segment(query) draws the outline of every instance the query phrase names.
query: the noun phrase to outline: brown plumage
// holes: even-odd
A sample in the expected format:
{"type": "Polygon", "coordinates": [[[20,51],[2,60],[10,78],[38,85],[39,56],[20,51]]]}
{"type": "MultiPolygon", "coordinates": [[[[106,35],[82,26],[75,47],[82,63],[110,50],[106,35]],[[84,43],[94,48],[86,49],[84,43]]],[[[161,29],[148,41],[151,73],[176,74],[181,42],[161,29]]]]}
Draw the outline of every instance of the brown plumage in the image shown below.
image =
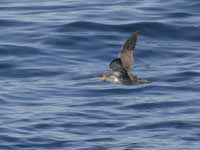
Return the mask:
{"type": "Polygon", "coordinates": [[[148,81],[140,79],[136,75],[132,74],[131,69],[132,71],[134,60],[134,49],[136,45],[137,39],[137,32],[133,32],[126,42],[123,45],[118,57],[112,60],[109,66],[112,70],[112,72],[106,72],[98,75],[101,79],[118,83],[129,84],[135,84],[144,83],[148,83],[148,81]]]}
{"type": "Polygon", "coordinates": [[[137,39],[137,32],[133,32],[131,36],[125,43],[123,46],[121,51],[119,55],[122,65],[122,66],[125,70],[129,72],[130,71],[132,70],[132,66],[134,61],[133,54],[134,53],[133,50],[135,48],[137,39]]]}

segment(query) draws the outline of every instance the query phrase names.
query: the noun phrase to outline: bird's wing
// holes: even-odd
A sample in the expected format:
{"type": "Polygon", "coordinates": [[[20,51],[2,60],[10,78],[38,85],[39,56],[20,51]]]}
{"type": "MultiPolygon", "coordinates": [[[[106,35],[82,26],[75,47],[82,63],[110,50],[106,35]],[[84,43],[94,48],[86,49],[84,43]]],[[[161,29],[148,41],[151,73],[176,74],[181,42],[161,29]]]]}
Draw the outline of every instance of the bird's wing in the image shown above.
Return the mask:
{"type": "Polygon", "coordinates": [[[133,32],[131,36],[129,38],[124,44],[121,51],[120,52],[119,57],[121,61],[121,66],[122,66],[124,70],[129,71],[127,72],[131,71],[134,59],[133,56],[133,49],[135,48],[137,39],[137,32],[133,32]]]}
{"type": "Polygon", "coordinates": [[[113,70],[111,71],[123,72],[124,70],[122,66],[120,58],[117,58],[113,59],[109,65],[109,67],[113,70]]]}

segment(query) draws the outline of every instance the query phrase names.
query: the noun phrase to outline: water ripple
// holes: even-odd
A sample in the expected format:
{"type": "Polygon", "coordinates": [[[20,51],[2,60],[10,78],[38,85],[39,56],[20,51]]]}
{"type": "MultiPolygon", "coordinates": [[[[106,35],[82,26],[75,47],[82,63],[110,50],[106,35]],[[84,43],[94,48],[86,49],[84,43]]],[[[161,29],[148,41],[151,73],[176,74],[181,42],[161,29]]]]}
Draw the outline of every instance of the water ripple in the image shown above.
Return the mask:
{"type": "Polygon", "coordinates": [[[44,0],[40,2],[31,0],[23,0],[15,2],[11,0],[1,0],[0,11],[0,113],[1,120],[0,127],[0,149],[9,150],[57,149],[94,150],[129,150],[138,149],[142,150],[151,149],[155,150],[166,149],[176,149],[199,150],[199,131],[200,125],[199,118],[200,112],[199,91],[200,87],[199,70],[200,65],[199,60],[200,54],[199,50],[200,30],[199,8],[200,2],[196,0],[190,1],[164,1],[156,0],[150,1],[146,0],[136,1],[108,0],[96,1],[64,0],[54,1],[44,0]],[[109,70],[108,65],[112,59],[116,57],[124,42],[135,30],[139,34],[137,43],[134,53],[135,59],[133,73],[152,82],[148,84],[130,86],[105,82],[98,79],[95,74],[109,70]]]}
{"type": "Polygon", "coordinates": [[[140,130],[149,130],[149,129],[153,130],[164,129],[168,129],[172,128],[173,130],[173,128],[178,129],[191,129],[195,128],[198,129],[199,127],[198,121],[197,123],[190,123],[182,121],[162,121],[164,122],[160,122],[149,124],[145,124],[144,126],[144,124],[133,126],[129,126],[121,129],[118,131],[125,131],[140,130]]]}
{"type": "Polygon", "coordinates": [[[161,22],[139,22],[127,24],[114,25],[110,24],[105,24],[93,22],[78,21],[80,22],[74,22],[57,27],[59,32],[66,32],[74,30],[77,32],[78,31],[102,31],[106,32],[107,31],[114,32],[119,31],[124,32],[137,31],[141,34],[143,35],[152,37],[162,39],[187,40],[194,40],[196,41],[200,39],[200,37],[195,33],[200,32],[200,31],[198,26],[181,26],[163,23],[161,22]],[[180,34],[184,31],[185,31],[184,35],[180,34]],[[181,36],[176,36],[178,35],[183,35],[181,36]],[[164,34],[167,33],[169,34],[164,34]]]}

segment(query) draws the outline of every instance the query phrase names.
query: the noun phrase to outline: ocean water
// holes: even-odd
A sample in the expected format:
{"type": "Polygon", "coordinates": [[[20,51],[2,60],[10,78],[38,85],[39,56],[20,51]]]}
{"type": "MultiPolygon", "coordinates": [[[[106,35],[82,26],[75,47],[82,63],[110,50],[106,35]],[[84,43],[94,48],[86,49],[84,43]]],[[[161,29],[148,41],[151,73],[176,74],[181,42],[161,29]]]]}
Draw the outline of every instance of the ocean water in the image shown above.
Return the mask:
{"type": "Polygon", "coordinates": [[[156,0],[100,0],[21,0],[0,0],[0,150],[124,150],[200,150],[200,41],[200,0],[185,1],[173,0],[166,1],[156,0]],[[116,57],[123,43],[136,30],[139,34],[135,54],[134,73],[140,77],[153,81],[149,84],[130,86],[110,83],[101,81],[95,77],[97,73],[109,70],[108,65],[112,59],[116,57]]]}

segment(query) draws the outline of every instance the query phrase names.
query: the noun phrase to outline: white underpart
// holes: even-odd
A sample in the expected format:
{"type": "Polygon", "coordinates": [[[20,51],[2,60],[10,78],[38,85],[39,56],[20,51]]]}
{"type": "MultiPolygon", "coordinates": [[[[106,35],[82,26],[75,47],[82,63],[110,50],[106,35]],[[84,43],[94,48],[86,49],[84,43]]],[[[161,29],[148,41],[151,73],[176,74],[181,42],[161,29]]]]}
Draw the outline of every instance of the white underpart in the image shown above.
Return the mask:
{"type": "Polygon", "coordinates": [[[102,79],[102,80],[116,83],[121,83],[120,76],[120,72],[113,72],[113,74],[107,77],[105,76],[99,78],[102,79]]]}
{"type": "Polygon", "coordinates": [[[112,76],[111,79],[112,82],[116,83],[120,83],[120,81],[116,76],[112,76]]]}
{"type": "Polygon", "coordinates": [[[118,77],[120,76],[120,72],[116,72],[116,70],[113,74],[118,77]]]}
{"type": "Polygon", "coordinates": [[[114,72],[112,76],[110,77],[110,81],[116,83],[120,83],[121,82],[119,78],[120,74],[119,72],[114,72]]]}

